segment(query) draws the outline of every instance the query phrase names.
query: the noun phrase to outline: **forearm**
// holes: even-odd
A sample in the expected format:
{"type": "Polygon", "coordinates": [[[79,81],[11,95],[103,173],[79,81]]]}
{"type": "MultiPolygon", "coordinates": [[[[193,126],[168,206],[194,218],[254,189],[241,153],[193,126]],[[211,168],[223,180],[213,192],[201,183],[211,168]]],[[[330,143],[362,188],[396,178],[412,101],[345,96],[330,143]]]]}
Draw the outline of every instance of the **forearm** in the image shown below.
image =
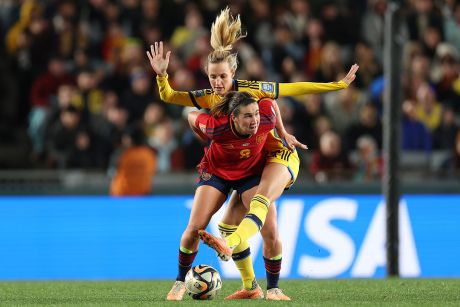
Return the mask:
{"type": "Polygon", "coordinates": [[[173,89],[171,87],[168,80],[168,75],[160,76],[158,74],[156,78],[160,97],[164,102],[185,106],[194,106],[191,100],[188,92],[176,91],[173,89]]]}
{"type": "Polygon", "coordinates": [[[272,104],[275,112],[276,120],[275,126],[277,130],[281,136],[284,136],[285,131],[286,131],[284,126],[279,108],[278,104],[276,102],[272,104]]]}
{"type": "Polygon", "coordinates": [[[333,91],[339,90],[349,87],[345,82],[341,80],[342,81],[325,83],[307,82],[281,83],[279,83],[279,97],[288,96],[295,96],[309,94],[315,94],[333,91]]]}

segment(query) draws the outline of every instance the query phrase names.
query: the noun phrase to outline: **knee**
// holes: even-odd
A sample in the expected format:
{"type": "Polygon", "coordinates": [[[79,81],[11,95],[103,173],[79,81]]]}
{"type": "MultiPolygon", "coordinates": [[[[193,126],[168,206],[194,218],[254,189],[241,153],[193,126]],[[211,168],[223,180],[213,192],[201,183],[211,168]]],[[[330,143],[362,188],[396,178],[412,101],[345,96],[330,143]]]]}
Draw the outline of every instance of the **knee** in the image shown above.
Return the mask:
{"type": "Polygon", "coordinates": [[[202,229],[200,228],[196,225],[187,225],[187,226],[183,234],[183,237],[186,237],[191,239],[198,238],[198,230],[202,229]]]}

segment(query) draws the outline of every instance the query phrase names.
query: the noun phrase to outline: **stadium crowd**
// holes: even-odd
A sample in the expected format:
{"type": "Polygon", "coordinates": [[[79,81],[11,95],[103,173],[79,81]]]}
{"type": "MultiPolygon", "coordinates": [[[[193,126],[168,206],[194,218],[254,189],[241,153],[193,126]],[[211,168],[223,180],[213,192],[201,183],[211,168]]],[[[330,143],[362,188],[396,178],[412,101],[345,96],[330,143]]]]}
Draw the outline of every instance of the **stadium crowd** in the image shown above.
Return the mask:
{"type": "MultiPolygon", "coordinates": [[[[288,82],[303,81],[326,82],[340,80],[353,62],[360,66],[355,82],[345,90],[318,95],[277,99],[287,131],[309,146],[309,151],[301,153],[304,159],[300,169],[310,172],[317,181],[336,179],[372,180],[380,178],[383,166],[382,149],[383,58],[384,16],[390,0],[288,0],[191,1],[131,0],[43,1],[35,0],[5,1],[0,4],[0,87],[1,91],[0,134],[2,147],[15,143],[18,130],[27,132],[27,157],[13,166],[23,168],[106,169],[119,151],[123,134],[135,125],[143,125],[147,142],[157,153],[158,172],[193,170],[203,154],[202,145],[195,139],[186,121],[186,109],[161,102],[155,79],[145,53],[152,42],[162,40],[172,52],[168,73],[171,86],[178,91],[210,87],[202,66],[210,50],[209,31],[211,23],[220,10],[228,4],[233,14],[241,14],[242,23],[248,34],[236,47],[240,64],[237,79],[288,82]]],[[[405,153],[416,152],[429,157],[435,152],[445,153],[438,164],[440,170],[460,169],[460,1],[410,0],[404,2],[403,47],[402,149],[405,153]]],[[[2,168],[9,168],[11,164],[0,163],[2,168]]]]}

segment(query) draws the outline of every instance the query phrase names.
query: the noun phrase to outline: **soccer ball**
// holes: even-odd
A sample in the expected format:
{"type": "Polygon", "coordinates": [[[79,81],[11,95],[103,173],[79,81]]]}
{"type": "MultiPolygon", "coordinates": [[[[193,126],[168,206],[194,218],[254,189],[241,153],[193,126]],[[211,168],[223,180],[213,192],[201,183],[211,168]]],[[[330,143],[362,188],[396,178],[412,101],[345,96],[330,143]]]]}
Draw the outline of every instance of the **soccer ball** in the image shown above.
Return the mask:
{"type": "Polygon", "coordinates": [[[219,274],[217,270],[210,266],[201,264],[194,267],[189,270],[185,278],[185,285],[187,293],[194,299],[199,300],[207,300],[214,299],[217,295],[222,286],[222,282],[219,274]]]}

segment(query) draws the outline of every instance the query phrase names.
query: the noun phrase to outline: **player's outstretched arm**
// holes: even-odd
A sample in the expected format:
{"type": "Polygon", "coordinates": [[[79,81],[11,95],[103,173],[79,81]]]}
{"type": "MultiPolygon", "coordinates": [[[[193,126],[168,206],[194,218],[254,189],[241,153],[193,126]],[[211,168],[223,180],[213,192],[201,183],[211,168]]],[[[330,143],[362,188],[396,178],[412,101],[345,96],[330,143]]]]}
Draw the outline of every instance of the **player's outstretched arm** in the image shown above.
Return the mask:
{"type": "Polygon", "coordinates": [[[158,76],[165,76],[167,73],[167,68],[169,64],[169,62],[171,51],[167,51],[165,55],[164,56],[163,42],[161,41],[159,42],[153,42],[155,43],[150,46],[150,51],[147,50],[146,53],[149,59],[152,68],[158,76]]]}
{"type": "Polygon", "coordinates": [[[356,79],[356,73],[360,67],[356,64],[353,64],[346,76],[342,80],[334,82],[325,83],[313,82],[303,82],[283,83],[279,83],[279,97],[290,96],[295,96],[309,94],[316,94],[339,90],[346,88],[356,79]]]}

